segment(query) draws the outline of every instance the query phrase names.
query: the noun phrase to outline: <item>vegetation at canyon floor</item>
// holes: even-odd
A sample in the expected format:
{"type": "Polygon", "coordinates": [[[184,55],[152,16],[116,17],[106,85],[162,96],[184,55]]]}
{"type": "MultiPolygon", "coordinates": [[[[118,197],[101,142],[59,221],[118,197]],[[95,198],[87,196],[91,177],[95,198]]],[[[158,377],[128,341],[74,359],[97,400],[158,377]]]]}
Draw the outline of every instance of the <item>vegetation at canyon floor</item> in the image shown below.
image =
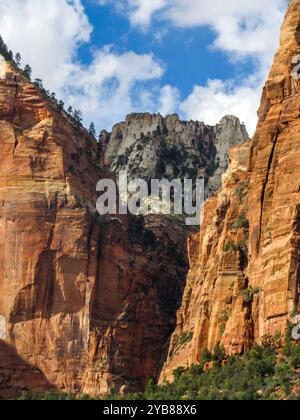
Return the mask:
{"type": "MultiPolygon", "coordinates": [[[[300,400],[300,345],[290,339],[291,335],[289,330],[283,346],[283,339],[279,336],[272,339],[266,338],[261,346],[257,345],[243,356],[236,356],[225,359],[223,348],[218,345],[213,353],[207,350],[203,351],[201,364],[193,366],[189,369],[179,368],[174,372],[175,382],[158,386],[152,380],[147,386],[144,392],[131,394],[126,396],[114,395],[108,396],[106,400],[235,400],[300,400]]],[[[18,399],[47,400],[86,400],[93,399],[86,395],[77,397],[67,394],[48,393],[44,395],[34,392],[31,396],[24,394],[18,399]]]]}

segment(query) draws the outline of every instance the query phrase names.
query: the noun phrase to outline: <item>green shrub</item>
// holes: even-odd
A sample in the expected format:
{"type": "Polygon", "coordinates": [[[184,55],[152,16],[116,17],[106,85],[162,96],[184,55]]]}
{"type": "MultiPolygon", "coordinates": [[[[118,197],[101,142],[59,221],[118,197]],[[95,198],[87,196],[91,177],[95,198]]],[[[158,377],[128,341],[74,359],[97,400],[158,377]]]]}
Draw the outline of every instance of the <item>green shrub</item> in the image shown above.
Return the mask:
{"type": "MultiPolygon", "coordinates": [[[[294,370],[300,365],[300,345],[291,341],[288,351],[290,355],[286,356],[276,349],[273,337],[264,337],[262,345],[255,345],[252,350],[241,356],[233,356],[225,359],[224,348],[218,344],[215,348],[213,354],[206,349],[202,351],[202,364],[194,365],[189,369],[181,367],[174,371],[174,382],[158,386],[153,379],[146,386],[145,391],[124,396],[114,394],[107,396],[105,400],[240,400],[277,400],[281,399],[292,400],[300,400],[300,395],[297,391],[295,385],[300,385],[300,373],[294,370]],[[210,369],[204,371],[203,363],[214,362],[210,369]]],[[[43,396],[37,392],[33,392],[31,397],[24,392],[19,399],[74,399],[74,396],[67,394],[47,394],[43,396]]],[[[84,395],[76,399],[90,398],[84,395]]]]}
{"type": "Polygon", "coordinates": [[[183,334],[182,335],[180,338],[179,342],[181,346],[189,342],[193,339],[193,332],[187,332],[183,334]]]}
{"type": "Polygon", "coordinates": [[[173,375],[176,381],[177,378],[177,380],[183,375],[186,370],[184,367],[178,367],[177,369],[173,371],[173,375]]]}
{"type": "Polygon", "coordinates": [[[201,356],[201,362],[204,363],[211,363],[209,362],[213,361],[213,354],[206,348],[205,347],[202,351],[201,356]]]}
{"type": "Polygon", "coordinates": [[[235,194],[238,196],[240,204],[242,204],[244,200],[245,197],[247,196],[248,192],[246,189],[246,185],[244,184],[243,183],[239,189],[238,187],[235,191],[235,194]]]}
{"type": "Polygon", "coordinates": [[[253,302],[254,298],[254,296],[260,292],[260,289],[256,288],[248,287],[248,288],[241,292],[241,293],[243,297],[244,303],[248,304],[249,303],[253,302]]]}
{"type": "Polygon", "coordinates": [[[291,362],[292,366],[296,369],[299,369],[300,367],[300,345],[294,345],[292,349],[291,356],[291,362]]]}
{"type": "Polygon", "coordinates": [[[213,360],[217,362],[218,363],[222,363],[225,359],[225,351],[224,347],[219,344],[217,344],[214,349],[213,356],[213,360]]]}
{"type": "Polygon", "coordinates": [[[231,251],[235,252],[239,251],[239,246],[233,243],[234,242],[229,242],[224,245],[224,252],[228,252],[231,251]]]}
{"type": "Polygon", "coordinates": [[[243,228],[245,229],[249,229],[249,221],[244,213],[238,217],[232,226],[235,229],[239,229],[243,228]]]}

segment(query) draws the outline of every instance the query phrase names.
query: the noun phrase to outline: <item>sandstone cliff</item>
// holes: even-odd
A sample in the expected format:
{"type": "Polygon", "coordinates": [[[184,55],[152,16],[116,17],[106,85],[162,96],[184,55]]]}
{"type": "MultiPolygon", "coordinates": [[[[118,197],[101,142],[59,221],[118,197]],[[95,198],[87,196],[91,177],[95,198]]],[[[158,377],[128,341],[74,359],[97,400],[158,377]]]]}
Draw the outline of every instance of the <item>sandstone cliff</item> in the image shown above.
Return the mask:
{"type": "MultiPolygon", "coordinates": [[[[103,175],[99,162],[99,153],[97,143],[82,130],[79,130],[44,97],[39,90],[7,65],[5,76],[0,82],[0,145],[1,151],[0,166],[1,170],[0,193],[1,200],[0,217],[0,312],[2,320],[2,335],[6,340],[6,344],[15,350],[24,363],[38,368],[43,371],[50,383],[62,388],[67,387],[75,380],[83,369],[89,338],[89,308],[93,286],[96,279],[97,261],[97,246],[99,231],[94,208],[95,194],[95,180],[103,175]]],[[[32,387],[30,377],[24,377],[23,387],[32,387]]],[[[0,393],[6,393],[5,387],[0,393]]]]}
{"type": "MultiPolygon", "coordinates": [[[[111,154],[103,154],[103,143],[98,144],[90,135],[44,94],[43,90],[31,83],[16,70],[2,60],[0,76],[0,170],[0,344],[4,346],[0,356],[0,397],[35,388],[89,393],[95,395],[104,394],[110,391],[128,391],[142,388],[151,377],[157,376],[166,355],[168,340],[176,324],[176,312],[180,305],[188,268],[187,237],[190,232],[181,219],[163,216],[100,218],[96,212],[96,184],[101,177],[114,177],[104,164],[111,154]]],[[[201,161],[200,172],[212,180],[218,179],[227,165],[228,134],[235,132],[233,143],[240,143],[247,133],[235,117],[225,117],[218,127],[208,127],[198,123],[180,123],[177,117],[144,116],[128,116],[127,123],[135,133],[137,120],[140,130],[135,147],[140,149],[142,132],[151,132],[147,120],[153,121],[153,132],[166,130],[166,140],[160,132],[161,150],[167,142],[174,143],[174,156],[181,156],[187,146],[187,160],[173,162],[172,171],[176,167],[182,176],[195,165],[194,157],[201,161]],[[220,157],[216,167],[213,159],[220,157]]],[[[154,174],[144,155],[146,166],[141,169],[147,179],[154,174]]],[[[152,147],[159,139],[152,132],[146,149],[152,153],[152,147]]],[[[113,136],[106,149],[112,149],[118,138],[113,136]]],[[[165,166],[162,175],[173,175],[165,166]]],[[[153,168],[157,171],[159,164],[156,159],[153,168]]],[[[128,159],[133,163],[134,150],[128,159]]],[[[160,155],[160,165],[165,163],[160,155]]]]}
{"type": "MultiPolygon", "coordinates": [[[[221,187],[221,178],[228,166],[229,154],[230,147],[243,143],[248,137],[246,129],[235,116],[225,116],[219,124],[213,127],[195,121],[181,122],[176,114],[164,118],[160,115],[142,114],[128,115],[125,122],[115,125],[111,134],[103,131],[99,138],[104,150],[105,161],[112,171],[117,174],[121,171],[127,171],[129,179],[139,177],[146,180],[167,178],[171,180],[177,178],[205,179],[207,197],[211,195],[221,187]]],[[[188,267],[188,258],[187,247],[181,245],[186,243],[192,231],[178,218],[163,216],[158,217],[146,216],[143,223],[149,224],[149,218],[153,234],[155,239],[163,226],[170,240],[175,231],[177,238],[177,252],[157,254],[160,265],[160,269],[169,271],[171,267],[176,267],[179,255],[184,263],[183,267],[188,267]]],[[[169,275],[169,288],[174,283],[182,286],[186,283],[183,275],[176,279],[176,273],[173,269],[169,275]]],[[[149,272],[156,272],[156,264],[152,264],[149,260],[144,262],[149,272]]],[[[162,362],[166,359],[165,346],[162,350],[162,362]]],[[[152,367],[152,376],[155,377],[158,366],[152,367]]],[[[181,302],[182,291],[177,294],[177,303],[181,302]]],[[[174,314],[170,322],[174,329],[174,314]]],[[[171,246],[166,239],[165,246],[171,246]]],[[[151,372],[149,368],[148,377],[151,372]]],[[[129,330],[129,335],[133,332],[129,330]]],[[[166,291],[168,286],[166,282],[166,291]]]]}
{"type": "Polygon", "coordinates": [[[206,347],[212,350],[217,343],[221,342],[228,354],[241,353],[266,336],[284,332],[288,321],[300,310],[299,298],[300,290],[300,111],[300,77],[297,73],[300,49],[300,0],[291,0],[282,30],[280,47],[275,57],[271,72],[263,92],[257,130],[252,144],[246,144],[231,151],[231,166],[220,192],[206,203],[201,233],[190,240],[190,258],[192,266],[189,273],[182,306],[178,314],[177,327],[171,341],[168,359],[159,380],[171,379],[173,370],[179,366],[185,366],[199,362],[202,349],[206,347]]]}
{"type": "Polygon", "coordinates": [[[203,348],[213,348],[219,341],[229,354],[242,353],[266,335],[284,331],[289,318],[299,311],[300,273],[299,263],[300,231],[299,176],[300,140],[299,79],[295,69],[300,52],[300,0],[292,0],[282,29],[281,44],[264,90],[259,115],[259,124],[253,143],[248,142],[230,151],[230,170],[224,177],[222,190],[206,202],[201,232],[190,237],[187,251],[185,242],[186,228],[163,217],[128,217],[99,218],[96,213],[95,185],[102,176],[114,177],[105,166],[105,161],[113,170],[128,169],[135,176],[185,176],[189,174],[205,176],[210,194],[219,186],[221,173],[227,165],[227,146],[223,139],[235,132],[232,144],[240,143],[246,136],[244,129],[233,117],[225,118],[218,127],[207,127],[199,123],[181,123],[177,117],[143,116],[131,116],[122,124],[115,127],[112,134],[102,133],[106,153],[87,132],[78,126],[37,88],[7,64],[0,63],[0,368],[0,398],[33,388],[104,394],[111,390],[124,392],[143,387],[150,377],[158,376],[167,349],[169,353],[159,380],[171,379],[173,368],[198,362],[203,348]],[[189,265],[191,265],[181,307],[177,314],[189,265]],[[180,158],[185,164],[181,168],[176,160],[180,158]],[[168,340],[176,325],[168,348],[168,340]],[[216,158],[217,164],[209,165],[216,158]]]}
{"type": "Polygon", "coordinates": [[[3,64],[0,82],[0,300],[0,397],[10,397],[12,393],[35,388],[46,389],[53,387],[59,390],[97,394],[113,390],[141,388],[159,369],[162,348],[174,328],[188,266],[186,245],[182,238],[180,226],[169,231],[165,221],[135,218],[99,218],[96,213],[96,184],[101,177],[113,176],[104,168],[101,146],[85,131],[77,125],[36,87],[9,65],[3,64]]]}

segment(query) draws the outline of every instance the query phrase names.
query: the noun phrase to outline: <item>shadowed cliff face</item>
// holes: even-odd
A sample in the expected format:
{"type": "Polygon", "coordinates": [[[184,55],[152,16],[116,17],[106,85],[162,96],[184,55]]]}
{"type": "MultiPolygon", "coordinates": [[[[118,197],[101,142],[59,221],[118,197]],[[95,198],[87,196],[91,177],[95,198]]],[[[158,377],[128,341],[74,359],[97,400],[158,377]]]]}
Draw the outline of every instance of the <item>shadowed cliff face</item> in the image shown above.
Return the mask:
{"type": "Polygon", "coordinates": [[[50,391],[54,389],[53,385],[50,385],[43,373],[36,367],[28,364],[17,354],[14,348],[1,341],[0,344],[0,399],[11,399],[24,392],[38,389],[44,392],[50,391]]]}
{"type": "Polygon", "coordinates": [[[232,150],[230,168],[221,192],[206,202],[201,233],[192,240],[191,266],[181,309],[178,313],[177,327],[171,341],[168,358],[160,379],[172,378],[172,371],[179,366],[199,362],[201,351],[206,347],[212,350],[219,341],[229,354],[241,353],[266,336],[284,332],[288,321],[300,311],[299,301],[300,289],[300,252],[299,219],[300,197],[300,79],[295,76],[295,57],[300,54],[299,26],[300,22],[300,0],[292,0],[281,31],[281,43],[263,92],[259,114],[259,122],[253,142],[232,150]],[[180,337],[188,335],[190,339],[179,347],[180,337]]]}

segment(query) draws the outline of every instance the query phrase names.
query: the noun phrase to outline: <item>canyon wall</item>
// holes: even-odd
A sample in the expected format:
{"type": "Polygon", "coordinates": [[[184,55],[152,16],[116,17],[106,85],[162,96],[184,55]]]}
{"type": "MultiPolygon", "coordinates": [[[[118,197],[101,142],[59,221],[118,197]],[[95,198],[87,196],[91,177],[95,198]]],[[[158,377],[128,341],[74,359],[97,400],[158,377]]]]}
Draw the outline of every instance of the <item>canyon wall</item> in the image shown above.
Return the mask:
{"type": "MultiPolygon", "coordinates": [[[[90,333],[89,314],[93,287],[97,277],[97,265],[99,226],[96,222],[95,205],[95,180],[104,175],[99,163],[99,151],[96,142],[82,130],[77,128],[35,87],[10,66],[6,65],[5,78],[0,79],[0,146],[1,150],[0,167],[1,172],[0,187],[0,311],[6,346],[28,365],[40,370],[47,376],[47,382],[65,390],[74,382],[79,381],[86,364],[86,353],[90,333]]],[[[33,387],[28,374],[24,378],[23,389],[33,387]]],[[[0,391],[3,395],[14,381],[13,376],[0,391]]],[[[5,368],[5,360],[1,357],[1,370],[5,368]]]]}
{"type": "MultiPolygon", "coordinates": [[[[125,216],[99,217],[96,211],[96,185],[99,179],[115,176],[105,164],[112,155],[108,153],[118,139],[106,134],[108,141],[103,144],[103,132],[100,144],[79,125],[38,87],[24,77],[11,65],[1,62],[0,85],[0,362],[0,398],[9,397],[34,388],[100,395],[113,391],[126,392],[143,388],[150,378],[157,376],[168,351],[168,340],[176,325],[176,313],[180,306],[189,265],[187,247],[187,237],[191,232],[182,218],[165,216],[149,216],[143,217],[125,216]]],[[[189,158],[182,162],[177,160],[176,167],[182,175],[193,168],[195,154],[201,162],[201,174],[208,179],[218,179],[227,165],[227,133],[235,132],[233,143],[238,144],[246,137],[246,130],[235,117],[225,117],[217,128],[207,127],[201,123],[182,123],[174,116],[164,118],[146,115],[129,116],[126,123],[134,127],[138,120],[141,136],[137,138],[136,148],[144,147],[142,132],[149,133],[147,119],[155,121],[154,132],[161,130],[159,138],[162,151],[166,142],[180,145],[169,148],[177,157],[184,153],[184,145],[179,141],[182,131],[187,130],[184,139],[189,142],[189,158]],[[166,123],[171,133],[163,137],[166,123]],[[217,155],[219,165],[214,164],[217,155]]],[[[142,168],[143,177],[148,179],[152,176],[151,165],[142,168]]],[[[146,149],[151,150],[158,138],[154,135],[146,149]]],[[[133,157],[126,152],[130,161],[134,161],[135,153],[133,149],[133,157]]],[[[171,175],[165,166],[162,175],[171,175]]]]}
{"type": "Polygon", "coordinates": [[[280,47],[275,57],[269,77],[264,88],[259,113],[259,122],[253,142],[231,150],[231,165],[220,192],[206,202],[201,232],[190,240],[190,260],[191,266],[181,308],[178,313],[177,327],[172,337],[167,361],[161,374],[160,381],[172,379],[172,371],[180,366],[187,366],[200,361],[201,353],[204,348],[212,349],[220,342],[228,354],[241,354],[256,342],[261,342],[263,337],[285,332],[287,324],[300,310],[300,126],[300,76],[299,72],[300,52],[300,0],[291,0],[281,32],[280,47]]]}
{"type": "Polygon", "coordinates": [[[0,83],[0,399],[34,388],[102,395],[112,391],[125,392],[142,388],[151,377],[160,377],[161,382],[172,378],[173,369],[199,362],[202,350],[221,343],[228,354],[241,354],[266,335],[284,332],[288,320],[299,311],[300,274],[299,261],[300,235],[300,120],[299,109],[300,0],[291,0],[282,30],[280,46],[262,96],[258,126],[253,142],[242,143],[247,136],[245,128],[233,117],[225,117],[217,127],[209,127],[197,122],[183,123],[175,116],[131,115],[111,133],[102,132],[100,144],[15,68],[1,62],[0,83]],[[201,231],[191,235],[181,219],[162,216],[132,217],[98,217],[96,210],[96,183],[102,177],[115,178],[113,173],[126,168],[133,178],[204,176],[209,196],[219,187],[222,173],[227,168],[229,145],[242,144],[229,152],[230,168],[224,176],[221,190],[206,202],[201,231]]]}
{"type": "Polygon", "coordinates": [[[186,244],[182,237],[180,224],[170,232],[166,221],[128,217],[99,217],[96,212],[96,185],[99,179],[113,176],[105,167],[101,146],[38,88],[6,63],[0,82],[0,343],[0,397],[11,397],[12,393],[35,388],[74,392],[86,392],[97,395],[113,391],[141,388],[159,369],[162,349],[174,327],[188,267],[186,244]]]}

